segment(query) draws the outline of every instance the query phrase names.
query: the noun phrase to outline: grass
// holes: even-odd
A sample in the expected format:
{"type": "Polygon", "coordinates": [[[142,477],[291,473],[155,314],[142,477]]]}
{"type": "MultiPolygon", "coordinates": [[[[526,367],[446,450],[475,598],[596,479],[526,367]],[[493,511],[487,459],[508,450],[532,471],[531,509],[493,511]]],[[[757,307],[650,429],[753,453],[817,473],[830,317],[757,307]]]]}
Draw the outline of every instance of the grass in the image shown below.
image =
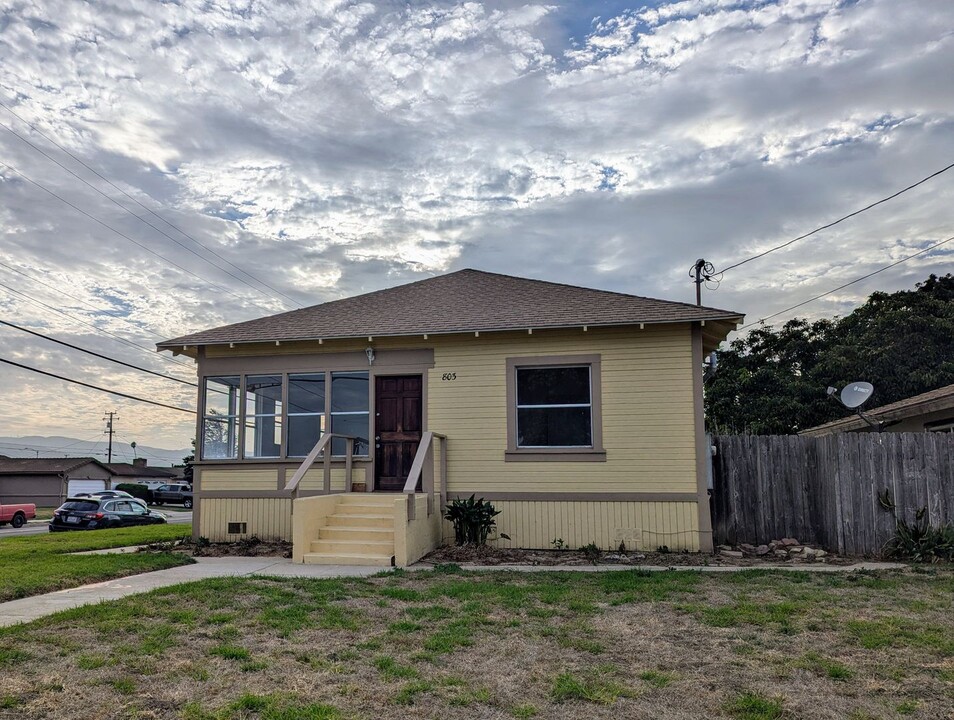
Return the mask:
{"type": "Polygon", "coordinates": [[[364,579],[220,578],[170,587],[107,604],[77,608],[19,627],[0,629],[0,703],[23,717],[43,717],[47,708],[60,706],[66,690],[97,699],[123,717],[167,717],[185,720],[262,720],[433,717],[462,720],[478,717],[601,719],[636,717],[777,720],[792,717],[949,717],[954,711],[954,572],[942,567],[916,572],[828,576],[754,571],[733,575],[669,572],[550,573],[466,572],[449,565],[430,572],[396,572],[364,579]]]}
{"type": "Polygon", "coordinates": [[[140,553],[76,556],[69,553],[173,540],[191,535],[191,525],[154,525],[143,527],[13,537],[0,539],[0,603],[11,600],[143,572],[164,569],[192,562],[190,558],[179,554],[165,553],[140,553]]]}
{"type": "Polygon", "coordinates": [[[768,698],[758,693],[747,691],[739,695],[724,705],[725,712],[731,717],[741,720],[776,720],[782,717],[783,709],[783,700],[775,698],[768,698]]]}

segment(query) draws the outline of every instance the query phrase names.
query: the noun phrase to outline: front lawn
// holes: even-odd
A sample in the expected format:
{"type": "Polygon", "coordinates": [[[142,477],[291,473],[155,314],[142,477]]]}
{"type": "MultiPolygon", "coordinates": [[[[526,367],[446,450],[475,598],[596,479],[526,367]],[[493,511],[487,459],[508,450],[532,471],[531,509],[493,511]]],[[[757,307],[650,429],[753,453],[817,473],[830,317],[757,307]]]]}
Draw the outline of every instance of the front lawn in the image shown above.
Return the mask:
{"type": "Polygon", "coordinates": [[[68,705],[71,718],[100,717],[104,707],[117,717],[205,720],[351,719],[602,718],[781,720],[789,718],[943,718],[954,714],[954,574],[950,570],[839,575],[757,571],[729,574],[617,572],[603,573],[465,573],[449,566],[430,572],[401,572],[354,580],[223,578],[166,588],[113,603],[76,609],[20,627],[0,630],[0,705],[21,717],[51,718],[68,705]]]}
{"type": "Polygon", "coordinates": [[[99,555],[68,555],[75,552],[136,545],[180,539],[191,534],[191,525],[166,525],[140,527],[13,537],[0,539],[0,602],[143,572],[164,569],[192,562],[190,557],[166,552],[99,555]]]}

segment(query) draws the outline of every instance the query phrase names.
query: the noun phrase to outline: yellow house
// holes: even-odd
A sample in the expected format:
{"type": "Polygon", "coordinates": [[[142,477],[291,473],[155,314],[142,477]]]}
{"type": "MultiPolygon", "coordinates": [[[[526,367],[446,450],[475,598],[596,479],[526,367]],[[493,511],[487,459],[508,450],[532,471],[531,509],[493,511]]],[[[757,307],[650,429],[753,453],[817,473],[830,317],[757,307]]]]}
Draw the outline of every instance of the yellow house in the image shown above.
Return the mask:
{"type": "Polygon", "coordinates": [[[464,270],[410,284],[172,339],[157,347],[196,359],[199,383],[194,533],[212,540],[293,539],[295,562],[407,565],[434,548],[449,531],[440,516],[447,500],[476,494],[499,508],[497,545],[549,549],[556,539],[573,548],[593,542],[602,548],[710,550],[712,545],[706,481],[702,389],[703,358],[743,319],[740,313],[471,270],[464,270]]]}

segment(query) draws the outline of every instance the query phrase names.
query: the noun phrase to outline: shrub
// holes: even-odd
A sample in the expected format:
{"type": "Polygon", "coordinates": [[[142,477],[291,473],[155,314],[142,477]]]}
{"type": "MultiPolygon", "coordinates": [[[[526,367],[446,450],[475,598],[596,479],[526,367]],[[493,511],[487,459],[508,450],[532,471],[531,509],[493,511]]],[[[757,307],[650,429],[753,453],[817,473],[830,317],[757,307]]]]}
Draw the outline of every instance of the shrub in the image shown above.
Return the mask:
{"type": "Polygon", "coordinates": [[[144,485],[136,483],[121,483],[115,486],[115,490],[127,492],[134,497],[141,499],[146,502],[151,501],[151,491],[144,485]]]}
{"type": "MultiPolygon", "coordinates": [[[[459,545],[472,544],[476,546],[485,546],[490,532],[497,526],[494,518],[502,512],[495,509],[491,503],[482,498],[478,500],[473,495],[466,499],[456,498],[446,506],[444,518],[453,524],[455,535],[455,543],[459,545]]],[[[501,533],[500,537],[509,540],[509,536],[501,533]]]]}
{"type": "Polygon", "coordinates": [[[897,518],[895,535],[885,544],[884,554],[886,557],[918,562],[954,561],[954,524],[935,527],[929,525],[926,519],[926,508],[917,511],[915,521],[910,524],[902,518],[897,518]]]}

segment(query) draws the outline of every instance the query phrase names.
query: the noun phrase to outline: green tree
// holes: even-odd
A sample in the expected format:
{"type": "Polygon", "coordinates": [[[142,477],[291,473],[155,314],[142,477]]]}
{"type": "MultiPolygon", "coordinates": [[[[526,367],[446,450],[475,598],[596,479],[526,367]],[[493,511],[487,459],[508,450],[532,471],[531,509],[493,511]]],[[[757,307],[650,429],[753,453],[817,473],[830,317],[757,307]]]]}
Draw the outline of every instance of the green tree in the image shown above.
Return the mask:
{"type": "Polygon", "coordinates": [[[954,275],[932,276],[912,290],[873,293],[864,304],[843,318],[810,322],[795,318],[779,328],[759,328],[732,342],[726,350],[720,351],[718,371],[706,384],[706,410],[709,429],[719,433],[787,434],[848,415],[849,411],[826,397],[825,390],[829,385],[840,387],[853,381],[866,380],[875,384],[875,393],[869,406],[883,405],[954,382],[954,275]]]}

